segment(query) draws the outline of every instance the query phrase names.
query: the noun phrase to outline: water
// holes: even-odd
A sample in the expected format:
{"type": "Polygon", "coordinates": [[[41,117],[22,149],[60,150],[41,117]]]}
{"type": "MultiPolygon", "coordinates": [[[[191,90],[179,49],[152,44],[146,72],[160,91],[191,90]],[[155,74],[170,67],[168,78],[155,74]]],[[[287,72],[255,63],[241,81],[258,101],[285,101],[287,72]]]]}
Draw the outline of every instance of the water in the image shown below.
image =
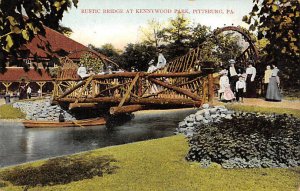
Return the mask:
{"type": "Polygon", "coordinates": [[[111,130],[107,130],[105,126],[100,126],[81,128],[82,127],[61,128],[25,129],[22,123],[14,123],[0,122],[0,167],[8,166],[41,159],[80,152],[108,146],[117,145],[139,141],[169,136],[173,135],[178,123],[191,113],[196,111],[193,109],[184,109],[186,110],[158,111],[153,111],[137,112],[134,119],[120,126],[115,127],[111,130]]]}

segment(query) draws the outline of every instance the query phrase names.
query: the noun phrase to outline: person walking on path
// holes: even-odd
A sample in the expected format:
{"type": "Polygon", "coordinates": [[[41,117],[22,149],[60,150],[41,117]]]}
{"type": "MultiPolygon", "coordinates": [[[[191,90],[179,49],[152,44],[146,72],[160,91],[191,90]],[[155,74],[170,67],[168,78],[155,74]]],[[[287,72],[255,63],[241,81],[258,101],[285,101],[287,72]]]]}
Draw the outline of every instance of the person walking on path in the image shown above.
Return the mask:
{"type": "Polygon", "coordinates": [[[27,91],[27,96],[30,100],[31,98],[31,96],[32,90],[30,86],[28,86],[26,93],[27,91]]]}
{"type": "Polygon", "coordinates": [[[236,63],[234,59],[230,59],[229,62],[230,64],[228,76],[229,76],[230,85],[231,89],[235,92],[235,85],[238,80],[238,75],[236,70],[235,63],[236,63]]]}
{"type": "Polygon", "coordinates": [[[252,66],[253,62],[254,61],[250,60],[248,66],[246,70],[247,78],[246,77],[247,93],[247,97],[251,98],[255,98],[256,96],[256,86],[255,82],[256,72],[256,68],[252,66]]]}
{"type": "Polygon", "coordinates": [[[246,84],[242,76],[240,76],[238,81],[236,83],[236,99],[239,103],[240,100],[243,104],[244,93],[246,92],[246,84]]]}
{"type": "Polygon", "coordinates": [[[219,81],[220,88],[218,92],[219,94],[219,99],[222,100],[230,101],[234,99],[235,97],[231,89],[230,90],[230,85],[228,76],[226,75],[228,75],[228,71],[227,70],[223,70],[219,73],[223,76],[220,77],[220,83],[219,81]]]}
{"type": "Polygon", "coordinates": [[[267,89],[270,79],[272,75],[272,70],[270,66],[268,65],[266,68],[265,72],[264,73],[264,82],[263,80],[264,84],[264,88],[263,86],[264,93],[266,96],[267,89]]]}
{"type": "Polygon", "coordinates": [[[23,78],[19,86],[19,90],[20,94],[19,98],[20,100],[28,98],[27,97],[26,84],[24,79],[23,78]]]}
{"type": "Polygon", "coordinates": [[[269,81],[267,90],[266,95],[266,101],[281,101],[282,97],[280,93],[279,88],[280,81],[278,75],[279,69],[274,65],[271,66],[273,67],[271,77],[269,81]]]}

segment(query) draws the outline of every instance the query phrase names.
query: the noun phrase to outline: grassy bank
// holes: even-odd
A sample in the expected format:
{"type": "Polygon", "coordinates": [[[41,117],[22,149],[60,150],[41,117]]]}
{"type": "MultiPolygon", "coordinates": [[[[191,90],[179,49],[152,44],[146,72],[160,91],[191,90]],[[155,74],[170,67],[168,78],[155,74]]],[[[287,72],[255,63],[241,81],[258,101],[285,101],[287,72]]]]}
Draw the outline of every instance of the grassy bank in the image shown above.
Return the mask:
{"type": "Polygon", "coordinates": [[[269,114],[274,114],[272,113],[281,114],[286,114],[293,115],[296,117],[300,118],[300,108],[299,110],[297,109],[277,108],[268,107],[252,106],[247,105],[233,104],[228,104],[227,103],[226,108],[233,110],[239,111],[252,112],[257,112],[269,114]]]}
{"type": "MultiPolygon", "coordinates": [[[[244,169],[228,170],[217,168],[200,169],[198,163],[192,163],[186,162],[184,158],[188,149],[187,140],[182,135],[147,141],[124,145],[104,148],[90,152],[79,154],[87,161],[92,160],[93,157],[102,156],[111,156],[117,161],[113,164],[117,166],[116,172],[112,174],[106,174],[102,177],[95,177],[91,179],[87,179],[60,185],[30,188],[30,190],[51,190],[55,191],[64,190],[78,191],[85,190],[118,190],[122,191],[131,190],[188,190],[226,190],[230,191],[237,190],[272,190],[295,191],[299,185],[300,181],[300,168],[286,169],[244,169]]],[[[0,188],[0,190],[21,190],[24,188],[12,186],[8,184],[4,187],[0,188]]],[[[30,165],[36,166],[41,164],[41,161],[30,165]]],[[[34,174],[29,175],[34,177],[34,174]]]]}
{"type": "Polygon", "coordinates": [[[14,108],[13,108],[11,104],[7,104],[9,105],[0,105],[0,119],[23,119],[25,116],[26,115],[19,110],[20,109],[14,108]]]}

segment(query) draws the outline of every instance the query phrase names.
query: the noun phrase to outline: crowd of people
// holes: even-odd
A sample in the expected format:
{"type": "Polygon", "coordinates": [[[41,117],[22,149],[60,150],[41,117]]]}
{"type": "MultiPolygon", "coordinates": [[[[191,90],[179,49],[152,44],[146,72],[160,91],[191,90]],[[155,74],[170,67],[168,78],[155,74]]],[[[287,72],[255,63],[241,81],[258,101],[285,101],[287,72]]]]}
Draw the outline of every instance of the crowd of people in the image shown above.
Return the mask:
{"type": "MultiPolygon", "coordinates": [[[[226,101],[233,101],[235,100],[239,102],[243,102],[244,97],[253,98],[257,97],[256,92],[256,85],[258,82],[256,79],[256,68],[252,65],[254,64],[252,60],[248,60],[248,67],[245,69],[235,66],[236,61],[230,58],[229,63],[230,65],[228,69],[224,69],[219,72],[221,76],[219,81],[220,89],[218,90],[218,94],[219,100],[226,101]]],[[[278,75],[279,69],[274,65],[272,65],[272,70],[270,66],[267,66],[264,76],[264,87],[265,97],[267,101],[281,101],[281,97],[279,89],[279,83],[280,83],[278,75]]]]}

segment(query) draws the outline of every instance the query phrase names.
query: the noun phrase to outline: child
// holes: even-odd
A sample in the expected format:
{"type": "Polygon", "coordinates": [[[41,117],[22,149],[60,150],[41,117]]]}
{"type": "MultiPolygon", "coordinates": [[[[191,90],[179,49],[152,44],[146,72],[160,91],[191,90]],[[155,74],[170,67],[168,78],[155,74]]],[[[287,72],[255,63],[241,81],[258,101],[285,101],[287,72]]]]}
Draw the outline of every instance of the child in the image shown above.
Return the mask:
{"type": "Polygon", "coordinates": [[[236,95],[238,103],[240,100],[241,97],[241,102],[243,102],[244,93],[246,92],[246,84],[242,76],[240,76],[238,81],[236,83],[236,95]]]}

